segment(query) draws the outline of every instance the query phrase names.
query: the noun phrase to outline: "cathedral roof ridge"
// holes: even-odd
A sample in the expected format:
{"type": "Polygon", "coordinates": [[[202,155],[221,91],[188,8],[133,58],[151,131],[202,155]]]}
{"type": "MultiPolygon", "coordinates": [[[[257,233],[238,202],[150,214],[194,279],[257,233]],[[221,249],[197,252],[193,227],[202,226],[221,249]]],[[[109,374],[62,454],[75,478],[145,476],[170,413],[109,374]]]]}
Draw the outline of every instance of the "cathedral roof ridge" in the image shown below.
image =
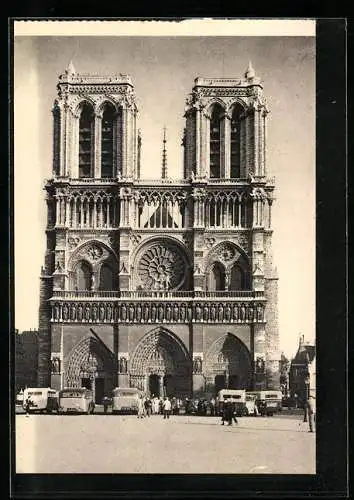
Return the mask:
{"type": "Polygon", "coordinates": [[[204,77],[197,77],[194,81],[194,86],[197,87],[201,86],[214,87],[232,87],[247,86],[253,84],[261,85],[259,77],[246,78],[246,77],[242,78],[240,77],[226,78],[204,77]]]}

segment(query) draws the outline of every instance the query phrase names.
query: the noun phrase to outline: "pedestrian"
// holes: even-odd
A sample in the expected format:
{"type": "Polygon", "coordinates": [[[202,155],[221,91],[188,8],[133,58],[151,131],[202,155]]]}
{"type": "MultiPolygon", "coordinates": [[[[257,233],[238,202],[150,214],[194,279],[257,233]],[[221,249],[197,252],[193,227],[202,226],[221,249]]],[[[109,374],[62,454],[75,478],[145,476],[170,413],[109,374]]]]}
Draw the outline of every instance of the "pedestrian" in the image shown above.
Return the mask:
{"type": "Polygon", "coordinates": [[[311,395],[308,398],[306,405],[307,414],[309,425],[309,431],[307,432],[314,432],[314,423],[316,411],[315,401],[315,397],[311,395]]]}
{"type": "Polygon", "coordinates": [[[232,409],[232,420],[236,423],[234,424],[238,424],[237,415],[236,407],[236,403],[231,403],[232,409]]]}
{"type": "Polygon", "coordinates": [[[150,398],[146,398],[145,401],[144,405],[145,407],[145,412],[146,416],[150,417],[152,410],[152,403],[150,398]]]}
{"type": "Polygon", "coordinates": [[[26,415],[27,418],[29,415],[30,408],[32,404],[31,400],[29,396],[28,395],[25,401],[24,408],[26,415]]]}
{"type": "Polygon", "coordinates": [[[210,401],[211,416],[214,416],[215,414],[215,399],[212,397],[210,401]]]}
{"type": "Polygon", "coordinates": [[[171,411],[171,403],[168,397],[166,396],[164,401],[163,402],[163,411],[164,419],[169,419],[171,411]]]}
{"type": "Polygon", "coordinates": [[[153,398],[153,412],[155,415],[159,413],[159,398],[155,395],[153,398]]]}
{"type": "Polygon", "coordinates": [[[138,402],[138,411],[137,418],[144,418],[144,405],[143,396],[141,395],[139,395],[138,402]]]}
{"type": "Polygon", "coordinates": [[[220,402],[221,408],[221,424],[224,425],[225,421],[227,421],[228,402],[228,401],[229,400],[225,400],[220,402]]]}

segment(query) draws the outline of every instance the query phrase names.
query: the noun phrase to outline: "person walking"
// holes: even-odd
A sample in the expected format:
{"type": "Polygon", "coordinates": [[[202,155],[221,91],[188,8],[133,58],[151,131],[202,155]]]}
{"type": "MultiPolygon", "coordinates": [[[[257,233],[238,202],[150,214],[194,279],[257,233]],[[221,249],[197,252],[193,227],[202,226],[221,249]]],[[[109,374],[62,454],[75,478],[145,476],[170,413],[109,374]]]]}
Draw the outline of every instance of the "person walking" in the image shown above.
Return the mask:
{"type": "Polygon", "coordinates": [[[164,401],[163,402],[163,411],[164,419],[169,419],[171,411],[171,403],[168,397],[166,396],[164,401]]]}
{"type": "Polygon", "coordinates": [[[147,417],[150,417],[152,410],[152,403],[150,398],[148,396],[145,400],[144,407],[145,405],[145,413],[147,417]]]}
{"type": "Polygon", "coordinates": [[[310,395],[307,400],[306,407],[307,413],[307,417],[309,424],[309,431],[307,432],[314,432],[314,423],[316,410],[315,403],[315,397],[311,395],[310,395]]]}
{"type": "Polygon", "coordinates": [[[25,401],[24,408],[26,416],[27,417],[29,417],[29,414],[30,408],[32,404],[31,400],[29,396],[28,395],[25,401]]]}
{"type": "Polygon", "coordinates": [[[144,418],[144,403],[142,395],[139,395],[138,402],[138,411],[137,418],[144,418]]]}

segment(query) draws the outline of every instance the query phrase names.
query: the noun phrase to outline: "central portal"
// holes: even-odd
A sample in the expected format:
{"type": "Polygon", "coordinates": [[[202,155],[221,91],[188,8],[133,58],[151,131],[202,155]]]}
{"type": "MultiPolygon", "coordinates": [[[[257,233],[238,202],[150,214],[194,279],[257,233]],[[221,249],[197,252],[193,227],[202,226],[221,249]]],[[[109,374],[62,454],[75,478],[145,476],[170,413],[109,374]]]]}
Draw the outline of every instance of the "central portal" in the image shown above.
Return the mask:
{"type": "Polygon", "coordinates": [[[130,385],[149,393],[150,396],[155,395],[162,397],[166,396],[173,397],[186,397],[190,395],[191,391],[191,361],[187,352],[183,344],[175,335],[160,327],[142,338],[136,349],[132,359],[130,374],[130,385]]]}

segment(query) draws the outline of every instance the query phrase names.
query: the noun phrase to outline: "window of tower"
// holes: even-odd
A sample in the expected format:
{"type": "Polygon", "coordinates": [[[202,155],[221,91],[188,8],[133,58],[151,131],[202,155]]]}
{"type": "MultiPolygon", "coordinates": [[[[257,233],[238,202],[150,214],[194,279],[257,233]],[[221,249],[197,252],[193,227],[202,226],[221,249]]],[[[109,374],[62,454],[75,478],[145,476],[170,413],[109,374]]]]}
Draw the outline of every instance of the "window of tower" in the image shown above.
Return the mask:
{"type": "Polygon", "coordinates": [[[92,177],[93,151],[93,131],[94,123],[93,110],[89,105],[85,104],[82,108],[79,123],[79,178],[92,177]]]}
{"type": "Polygon", "coordinates": [[[77,290],[89,290],[91,289],[92,279],[92,271],[91,267],[88,263],[84,261],[80,261],[76,269],[76,286],[77,290]]]}
{"type": "Polygon", "coordinates": [[[115,112],[113,106],[107,104],[104,109],[102,120],[101,143],[101,177],[113,177],[113,160],[114,156],[113,152],[114,150],[113,146],[114,138],[114,116],[115,112]]]}
{"type": "Polygon", "coordinates": [[[211,115],[210,122],[210,178],[220,178],[221,168],[221,125],[220,127],[222,110],[220,106],[216,105],[213,110],[211,115]]]}
{"type": "Polygon", "coordinates": [[[241,127],[241,114],[243,113],[243,109],[241,105],[236,104],[233,111],[231,121],[231,135],[230,139],[231,147],[231,167],[230,172],[231,178],[240,178],[240,160],[241,138],[241,133],[240,135],[241,127]]]}

